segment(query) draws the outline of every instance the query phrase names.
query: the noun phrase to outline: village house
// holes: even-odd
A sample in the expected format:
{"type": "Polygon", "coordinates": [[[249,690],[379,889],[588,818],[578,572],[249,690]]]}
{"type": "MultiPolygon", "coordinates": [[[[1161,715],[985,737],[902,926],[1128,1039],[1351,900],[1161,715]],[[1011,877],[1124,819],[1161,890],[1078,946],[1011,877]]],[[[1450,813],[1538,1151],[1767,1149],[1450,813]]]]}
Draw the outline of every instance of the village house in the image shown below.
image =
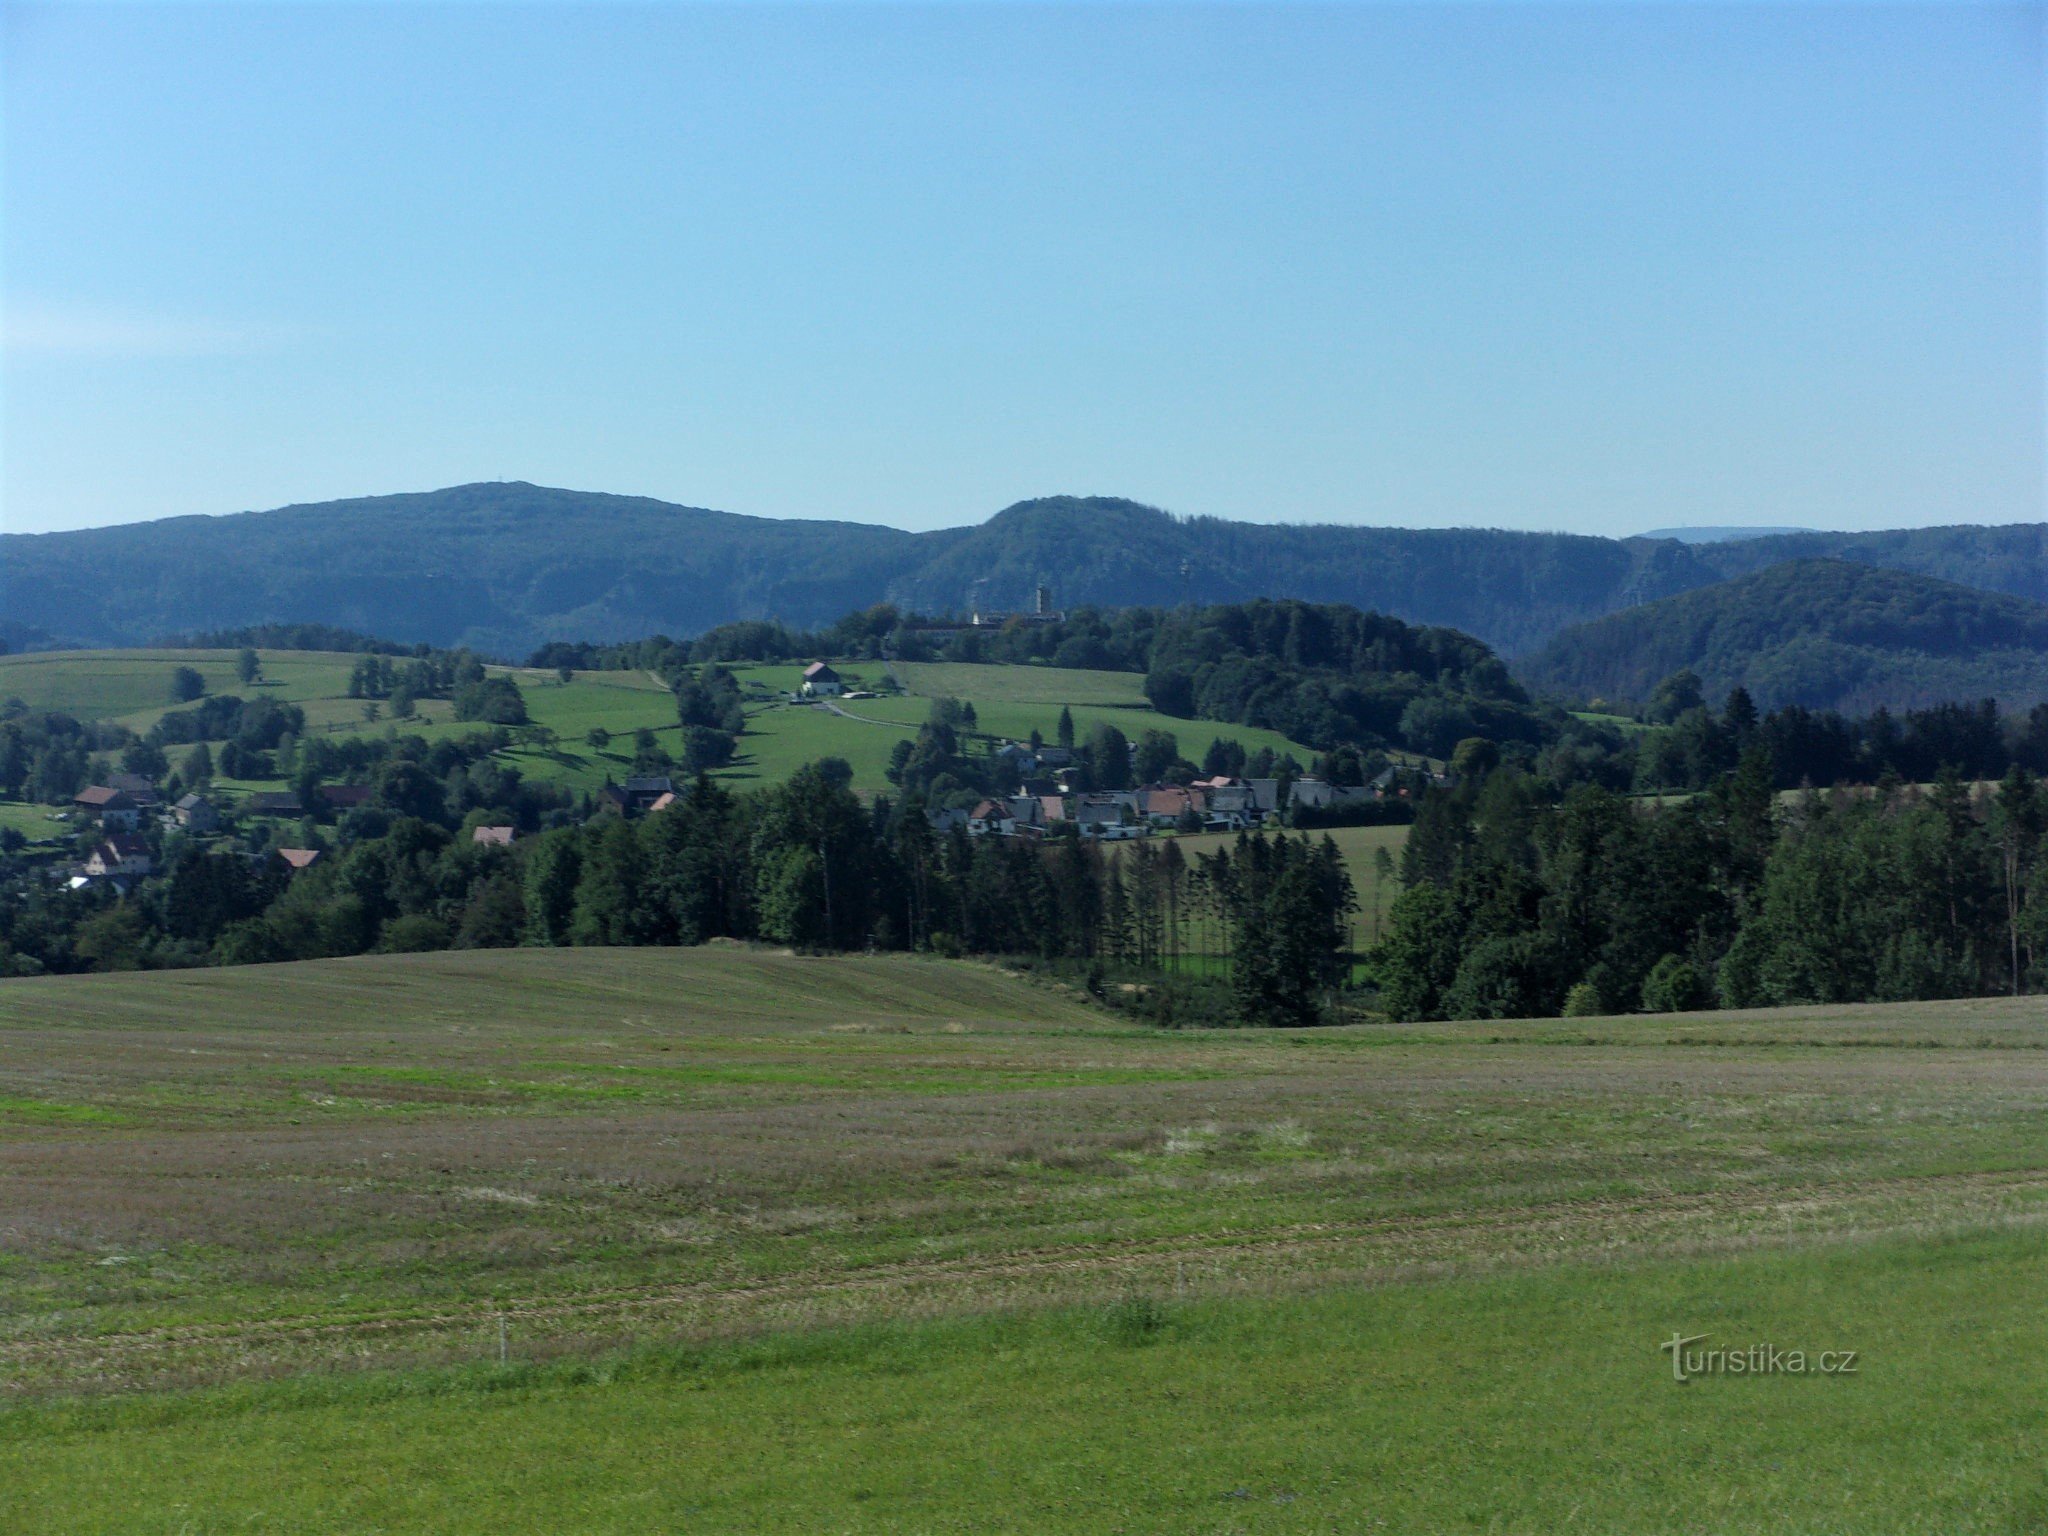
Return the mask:
{"type": "Polygon", "coordinates": [[[1014,831],[1015,822],[1006,803],[985,798],[970,811],[966,825],[970,836],[1008,835],[1014,831]]]}
{"type": "Polygon", "coordinates": [[[1314,778],[1302,778],[1294,782],[1291,806],[1317,809],[1361,803],[1379,798],[1379,794],[1372,788],[1361,786],[1339,786],[1314,778]]]}
{"type": "Polygon", "coordinates": [[[132,797],[119,788],[103,785],[93,785],[79,792],[73,799],[74,810],[80,815],[97,821],[102,828],[111,831],[134,831],[139,824],[140,809],[132,797]]]}
{"type": "Polygon", "coordinates": [[[800,691],[805,697],[837,697],[846,692],[842,677],[832,668],[821,660],[810,664],[804,669],[800,691]]]}
{"type": "Polygon", "coordinates": [[[297,794],[292,791],[258,791],[249,795],[243,804],[243,809],[251,815],[285,817],[296,817],[304,815],[304,808],[297,794]]]}
{"type": "Polygon", "coordinates": [[[1167,786],[1151,788],[1140,792],[1143,813],[1147,821],[1157,827],[1172,828],[1184,817],[1191,814],[1199,818],[1205,817],[1208,803],[1207,790],[1167,786]]]}
{"type": "Polygon", "coordinates": [[[289,873],[295,875],[316,865],[322,859],[322,850],[302,848],[277,848],[273,850],[286,866],[289,873]]]}
{"type": "Polygon", "coordinates": [[[928,824],[934,832],[942,835],[966,826],[968,815],[967,811],[957,808],[929,809],[925,813],[928,824]]]}
{"type": "Polygon", "coordinates": [[[1191,787],[1206,795],[1208,825],[1233,830],[1257,826],[1264,818],[1258,806],[1256,793],[1246,781],[1224,776],[1217,776],[1195,782],[1191,787]]]}
{"type": "Polygon", "coordinates": [[[1256,820],[1261,821],[1278,815],[1284,808],[1280,792],[1281,781],[1277,778],[1251,778],[1240,781],[1251,791],[1251,804],[1256,820]]]}
{"type": "Polygon", "coordinates": [[[108,774],[106,785],[127,794],[139,809],[145,811],[155,809],[161,803],[156,783],[145,775],[123,772],[108,774]]]}
{"type": "Polygon", "coordinates": [[[1006,797],[1004,802],[1017,831],[1022,832],[1042,833],[1045,828],[1043,806],[1039,797],[1029,794],[1019,794],[1006,797]]]}
{"type": "Polygon", "coordinates": [[[667,774],[630,777],[621,785],[607,780],[595,798],[595,809],[600,812],[611,812],[623,815],[640,814],[672,804],[678,792],[671,778],[667,774]]]}
{"type": "Polygon", "coordinates": [[[126,834],[115,834],[95,845],[84,861],[81,872],[91,878],[123,877],[138,878],[148,875],[152,868],[152,860],[147,845],[138,837],[126,834]]]}
{"type": "Polygon", "coordinates": [[[1137,792],[1128,791],[1083,793],[1074,797],[1069,808],[1069,815],[1081,837],[1117,838],[1139,835],[1145,826],[1137,792]]]}
{"type": "Polygon", "coordinates": [[[373,793],[370,785],[321,785],[316,790],[317,797],[328,809],[339,812],[360,808],[369,804],[373,793]]]}
{"type": "Polygon", "coordinates": [[[622,786],[634,810],[644,812],[652,809],[658,801],[675,793],[675,786],[671,778],[665,775],[630,777],[622,786]]]}
{"type": "Polygon", "coordinates": [[[516,840],[516,828],[508,825],[479,825],[472,830],[472,844],[486,846],[509,846],[516,840]]]}
{"type": "Polygon", "coordinates": [[[182,797],[172,807],[171,814],[173,821],[183,829],[196,834],[206,834],[218,830],[221,820],[219,813],[209,800],[194,791],[182,797]]]}

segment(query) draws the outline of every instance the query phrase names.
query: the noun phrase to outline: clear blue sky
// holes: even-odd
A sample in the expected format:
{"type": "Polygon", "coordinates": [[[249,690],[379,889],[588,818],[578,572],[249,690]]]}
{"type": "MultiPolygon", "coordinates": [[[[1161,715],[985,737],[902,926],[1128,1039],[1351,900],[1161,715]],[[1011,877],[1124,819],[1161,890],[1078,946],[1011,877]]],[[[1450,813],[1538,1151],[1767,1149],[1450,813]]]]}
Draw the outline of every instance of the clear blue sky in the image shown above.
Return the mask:
{"type": "Polygon", "coordinates": [[[1235,518],[1635,531],[1683,522],[1846,527],[2043,519],[2043,5],[1169,5],[6,5],[3,11],[3,526],[24,532],[508,478],[642,494],[747,513],[946,526],[1035,494],[1104,493],[1235,518]]]}

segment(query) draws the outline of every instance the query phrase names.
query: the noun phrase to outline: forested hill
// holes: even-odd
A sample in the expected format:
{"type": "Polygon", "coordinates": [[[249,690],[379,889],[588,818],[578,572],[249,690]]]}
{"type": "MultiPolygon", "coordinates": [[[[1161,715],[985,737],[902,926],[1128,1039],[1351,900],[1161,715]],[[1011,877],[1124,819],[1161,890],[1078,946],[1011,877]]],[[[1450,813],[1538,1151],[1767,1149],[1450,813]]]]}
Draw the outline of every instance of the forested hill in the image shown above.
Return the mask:
{"type": "Polygon", "coordinates": [[[631,497],[545,488],[513,482],[53,534],[0,536],[0,620],[83,644],[143,644],[170,634],[279,622],[328,624],[409,641],[522,654],[551,639],[603,640],[700,632],[725,621],[772,617],[806,628],[884,598],[921,611],[954,611],[971,600],[1001,608],[1025,607],[1037,582],[1049,582],[1060,606],[1242,602],[1259,596],[1344,604],[1465,631],[1510,655],[1531,651],[1566,626],[1795,556],[1825,554],[1889,564],[2036,598],[2048,598],[2048,528],[1961,528],[1864,535],[1805,534],[1713,545],[1490,530],[1418,530],[1180,518],[1122,499],[1057,497],[1020,503],[978,525],[918,534],[856,523],[756,518],[631,497]]]}
{"type": "Polygon", "coordinates": [[[917,536],[880,526],[751,518],[642,498],[496,483],[216,517],[188,517],[91,530],[0,537],[0,610],[9,620],[98,644],[144,644],[164,635],[276,622],[328,624],[402,640],[518,654],[552,638],[620,638],[662,632],[690,634],[732,617],[775,615],[798,621],[818,621],[867,603],[920,556],[959,534],[917,536]]]}
{"type": "Polygon", "coordinates": [[[1158,613],[1144,689],[1155,707],[1169,715],[1264,725],[1314,747],[1396,745],[1446,758],[1465,737],[1538,742],[1549,733],[1501,662],[1482,643],[1451,629],[1414,627],[1386,616],[1337,605],[1264,601],[1158,613]]]}
{"type": "Polygon", "coordinates": [[[1852,714],[1990,697],[2020,708],[2048,698],[2048,605],[1905,572],[1827,558],[1779,562],[1768,569],[1572,627],[1515,668],[1533,690],[1570,698],[1642,702],[1662,679],[1684,668],[1697,673],[1710,700],[1741,684],[1764,710],[1793,703],[1852,714]]]}

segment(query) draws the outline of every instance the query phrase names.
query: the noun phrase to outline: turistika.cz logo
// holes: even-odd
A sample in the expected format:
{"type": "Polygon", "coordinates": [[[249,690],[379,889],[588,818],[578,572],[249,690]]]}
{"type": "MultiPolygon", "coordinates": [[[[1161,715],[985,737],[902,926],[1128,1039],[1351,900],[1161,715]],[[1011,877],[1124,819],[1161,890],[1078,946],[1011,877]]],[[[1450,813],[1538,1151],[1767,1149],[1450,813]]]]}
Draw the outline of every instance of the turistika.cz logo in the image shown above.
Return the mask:
{"type": "Polygon", "coordinates": [[[1709,1334],[1689,1336],[1676,1334],[1658,1347],[1670,1355],[1673,1379],[1682,1384],[1696,1377],[1715,1375],[1850,1375],[1858,1372],[1859,1350],[1832,1350],[1813,1353],[1798,1349],[1783,1349],[1767,1343],[1753,1344],[1744,1348],[1694,1348],[1707,1342],[1709,1334]]]}

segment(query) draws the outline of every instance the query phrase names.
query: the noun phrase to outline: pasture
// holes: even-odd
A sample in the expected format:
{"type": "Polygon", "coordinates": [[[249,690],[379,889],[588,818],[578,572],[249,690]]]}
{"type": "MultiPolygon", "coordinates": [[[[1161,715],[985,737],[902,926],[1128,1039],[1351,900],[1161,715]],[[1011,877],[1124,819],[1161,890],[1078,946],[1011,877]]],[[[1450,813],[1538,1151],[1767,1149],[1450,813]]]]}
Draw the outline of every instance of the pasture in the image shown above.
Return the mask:
{"type": "Polygon", "coordinates": [[[208,694],[234,694],[298,703],[344,696],[355,657],[321,652],[259,651],[264,673],[258,683],[243,685],[235,675],[236,651],[156,649],[36,653],[0,656],[0,699],[19,699],[33,709],[57,710],[85,720],[114,720],[142,733],[169,709],[187,707],[173,702],[170,691],[173,673],[186,665],[201,674],[208,694]]]}
{"type": "Polygon", "coordinates": [[[1144,694],[1141,674],[1029,666],[957,663],[897,664],[894,671],[915,699],[864,702],[851,706],[864,713],[914,722],[923,719],[924,706],[916,700],[949,695],[975,704],[980,730],[1023,741],[1036,729],[1047,742],[1053,741],[1061,707],[1069,708],[1080,741],[1100,723],[1114,726],[1134,742],[1145,730],[1158,729],[1175,735],[1182,755],[1199,766],[1212,739],[1235,740],[1250,754],[1267,747],[1280,756],[1291,755],[1306,769],[1317,753],[1275,731],[1231,723],[1173,718],[1153,709],[1144,694]]]}
{"type": "Polygon", "coordinates": [[[2047,1511],[2039,1357],[2048,1340],[2048,1011],[2031,999],[1586,1020],[1158,1034],[1120,1023],[1062,988],[983,965],[901,957],[806,958],[722,944],[698,950],[461,953],[0,983],[0,1486],[54,1529],[1147,1530],[2025,1530],[2047,1511]],[[1658,1344],[1674,1334],[1861,1353],[1856,1376],[1673,1379],[1658,1344]]]}

